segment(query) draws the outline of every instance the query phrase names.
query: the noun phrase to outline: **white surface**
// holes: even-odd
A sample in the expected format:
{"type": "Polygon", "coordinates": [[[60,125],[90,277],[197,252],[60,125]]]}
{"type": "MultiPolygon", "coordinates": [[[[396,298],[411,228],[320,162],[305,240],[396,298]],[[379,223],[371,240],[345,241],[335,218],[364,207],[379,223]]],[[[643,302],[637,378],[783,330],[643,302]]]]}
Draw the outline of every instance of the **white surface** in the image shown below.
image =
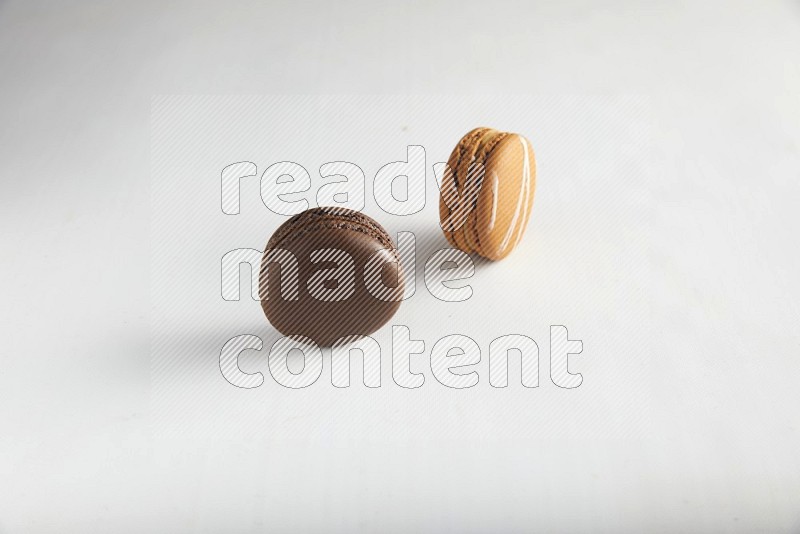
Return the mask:
{"type": "MultiPolygon", "coordinates": [[[[255,3],[222,8],[217,5],[8,2],[0,4],[0,160],[2,239],[4,367],[0,383],[0,532],[87,531],[177,531],[440,530],[653,531],[796,531],[800,526],[800,416],[797,412],[799,289],[796,203],[800,197],[800,9],[796,3],[711,3],[693,8],[670,4],[597,8],[575,2],[503,9],[457,3],[376,10],[357,4],[296,7],[255,3]],[[540,300],[503,295],[513,312],[495,319],[507,324],[465,325],[483,348],[531,311],[532,336],[545,351],[548,324],[564,323],[585,346],[576,363],[585,378],[582,387],[562,393],[543,377],[537,390],[492,390],[484,367],[475,389],[455,392],[436,384],[428,368],[424,387],[408,392],[388,382],[369,399],[361,387],[335,391],[324,378],[306,394],[270,386],[241,392],[226,384],[213,367],[228,328],[250,334],[266,326],[240,302],[231,324],[192,322],[185,331],[200,350],[194,368],[176,376],[174,404],[163,402],[159,368],[151,360],[151,321],[164,309],[151,309],[151,257],[159,229],[151,224],[150,107],[153,94],[354,93],[436,94],[525,94],[479,112],[467,105],[458,124],[433,125],[436,117],[359,133],[373,162],[396,159],[406,140],[420,139],[438,161],[466,128],[493,119],[511,123],[533,113],[554,136],[538,138],[537,126],[517,127],[534,138],[540,169],[534,217],[519,258],[478,270],[474,298],[484,298],[496,271],[525,282],[526,296],[538,287],[540,300]],[[636,101],[649,111],[602,120],[588,116],[585,132],[566,95],[625,111],[636,101]],[[645,146],[632,154],[592,152],[630,134],[625,124],[646,129],[645,146]],[[636,169],[613,166],[628,161],[650,162],[638,184],[636,169]],[[514,115],[519,99],[533,104],[514,115]],[[570,299],[555,299],[560,286],[570,299]],[[195,397],[206,404],[179,404],[195,397]]],[[[424,296],[400,310],[429,352],[438,331],[410,322],[424,296]]],[[[253,153],[259,142],[242,137],[242,150],[263,169],[273,156],[253,153]]],[[[245,225],[244,247],[269,234],[272,222],[263,229],[245,225]]],[[[453,312],[467,321],[479,317],[464,303],[453,312]]],[[[189,161],[215,178],[221,166],[189,161]]]]}

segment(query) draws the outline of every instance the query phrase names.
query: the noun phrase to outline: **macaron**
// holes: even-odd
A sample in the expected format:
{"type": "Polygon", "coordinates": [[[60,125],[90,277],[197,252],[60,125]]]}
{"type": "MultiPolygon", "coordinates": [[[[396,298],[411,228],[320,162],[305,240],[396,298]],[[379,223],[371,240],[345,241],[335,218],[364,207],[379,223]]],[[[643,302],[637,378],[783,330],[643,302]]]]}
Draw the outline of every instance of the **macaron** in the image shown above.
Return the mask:
{"type": "Polygon", "coordinates": [[[534,197],[536,174],[534,153],[531,143],[522,135],[481,127],[472,130],[461,139],[451,154],[442,180],[440,202],[440,221],[445,236],[450,244],[466,253],[475,253],[490,260],[499,260],[508,256],[521,241],[530,218],[534,197]]]}
{"type": "Polygon", "coordinates": [[[359,212],[343,208],[321,207],[307,210],[290,218],[276,229],[269,240],[262,259],[259,281],[259,292],[262,308],[269,322],[282,334],[307,337],[321,346],[330,346],[343,337],[371,334],[386,323],[399,308],[404,293],[404,280],[399,255],[388,233],[373,219],[359,212]]]}

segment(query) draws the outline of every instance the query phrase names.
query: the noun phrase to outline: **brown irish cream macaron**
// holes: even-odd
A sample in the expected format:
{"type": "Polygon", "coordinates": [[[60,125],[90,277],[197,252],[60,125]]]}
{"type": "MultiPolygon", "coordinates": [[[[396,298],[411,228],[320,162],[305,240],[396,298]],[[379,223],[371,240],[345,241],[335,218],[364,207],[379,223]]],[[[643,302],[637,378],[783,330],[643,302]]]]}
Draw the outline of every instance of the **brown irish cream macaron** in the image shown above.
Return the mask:
{"type": "Polygon", "coordinates": [[[261,263],[259,289],[262,308],[269,322],[282,334],[304,336],[323,346],[329,346],[342,337],[356,335],[368,335],[382,326],[394,315],[403,297],[404,283],[399,255],[388,233],[374,220],[359,212],[343,208],[322,207],[310,209],[294,216],[282,224],[270,238],[261,263]]]}
{"type": "Polygon", "coordinates": [[[503,132],[489,128],[476,128],[465,135],[452,152],[441,184],[440,211],[441,226],[448,241],[454,246],[467,253],[474,253],[491,260],[499,260],[508,256],[521,240],[530,217],[534,196],[536,172],[533,148],[526,138],[518,134],[503,132]]]}

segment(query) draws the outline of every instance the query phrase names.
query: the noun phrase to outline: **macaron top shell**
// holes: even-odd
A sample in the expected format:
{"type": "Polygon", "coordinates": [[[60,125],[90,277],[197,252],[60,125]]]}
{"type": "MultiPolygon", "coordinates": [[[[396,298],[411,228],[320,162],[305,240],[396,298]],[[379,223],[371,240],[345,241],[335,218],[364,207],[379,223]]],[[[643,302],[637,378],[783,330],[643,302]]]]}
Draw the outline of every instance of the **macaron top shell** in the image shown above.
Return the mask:
{"type": "Polygon", "coordinates": [[[491,260],[500,260],[509,255],[521,240],[530,217],[534,195],[536,174],[533,149],[529,141],[519,134],[503,132],[489,128],[476,128],[463,137],[452,153],[442,183],[440,203],[440,217],[445,236],[452,245],[468,253],[474,253],[491,260]]]}
{"type": "Polygon", "coordinates": [[[372,218],[357,211],[344,208],[323,206],[306,210],[293,216],[276,229],[267,245],[268,249],[279,247],[285,240],[297,238],[304,234],[323,227],[328,228],[338,227],[365,233],[379,240],[387,249],[395,249],[391,238],[384,228],[372,218]]]}

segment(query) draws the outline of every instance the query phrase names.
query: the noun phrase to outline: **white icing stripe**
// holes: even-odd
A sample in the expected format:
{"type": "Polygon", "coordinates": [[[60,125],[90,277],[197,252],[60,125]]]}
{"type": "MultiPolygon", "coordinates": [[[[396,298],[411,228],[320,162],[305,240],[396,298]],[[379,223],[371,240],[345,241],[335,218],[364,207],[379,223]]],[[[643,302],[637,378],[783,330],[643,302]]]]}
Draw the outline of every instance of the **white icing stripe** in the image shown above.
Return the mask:
{"type": "Polygon", "coordinates": [[[529,198],[531,194],[530,175],[530,168],[528,154],[528,144],[526,140],[520,137],[524,150],[524,171],[526,178],[525,184],[526,184],[524,196],[525,200],[523,210],[522,219],[519,226],[519,230],[513,246],[516,247],[520,240],[524,232],[526,225],[527,212],[530,203],[529,198]]]}
{"type": "Polygon", "coordinates": [[[520,137],[520,141],[522,142],[524,151],[523,174],[523,178],[521,182],[517,206],[513,217],[500,248],[499,253],[502,253],[507,247],[516,226],[517,219],[519,218],[521,206],[524,196],[525,189],[530,177],[530,170],[528,160],[528,152],[525,140],[520,137]]]}
{"type": "Polygon", "coordinates": [[[489,231],[493,229],[496,221],[496,217],[498,201],[498,178],[496,172],[493,172],[492,191],[492,205],[491,218],[488,227],[489,231]]]}

